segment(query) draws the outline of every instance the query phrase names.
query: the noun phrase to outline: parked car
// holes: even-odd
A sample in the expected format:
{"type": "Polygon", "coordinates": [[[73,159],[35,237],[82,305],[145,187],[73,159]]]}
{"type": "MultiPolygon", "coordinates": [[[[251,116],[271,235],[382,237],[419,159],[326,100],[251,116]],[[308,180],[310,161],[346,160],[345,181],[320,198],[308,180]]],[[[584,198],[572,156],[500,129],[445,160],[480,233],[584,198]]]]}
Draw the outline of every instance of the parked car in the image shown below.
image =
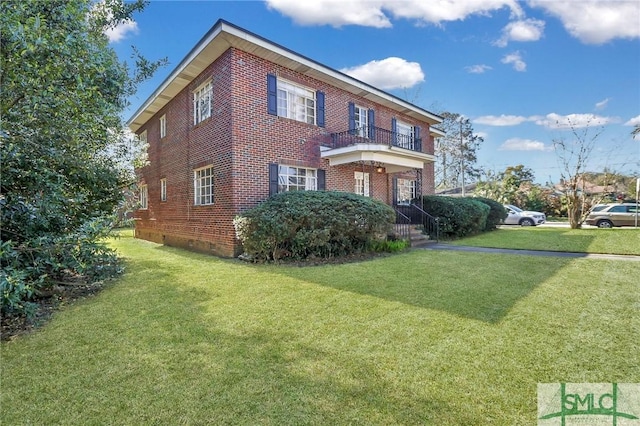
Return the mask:
{"type": "Polygon", "coordinates": [[[546,222],[546,216],[544,213],[533,211],[525,211],[513,205],[505,204],[504,206],[508,214],[508,216],[504,219],[503,223],[507,225],[535,226],[542,224],[546,222]]]}
{"type": "MultiPolygon", "coordinates": [[[[636,203],[613,203],[605,206],[604,208],[591,210],[585,221],[586,224],[599,227],[600,228],[607,228],[623,226],[634,226],[638,213],[636,203]]],[[[640,222],[640,215],[638,221],[640,222]]]]}

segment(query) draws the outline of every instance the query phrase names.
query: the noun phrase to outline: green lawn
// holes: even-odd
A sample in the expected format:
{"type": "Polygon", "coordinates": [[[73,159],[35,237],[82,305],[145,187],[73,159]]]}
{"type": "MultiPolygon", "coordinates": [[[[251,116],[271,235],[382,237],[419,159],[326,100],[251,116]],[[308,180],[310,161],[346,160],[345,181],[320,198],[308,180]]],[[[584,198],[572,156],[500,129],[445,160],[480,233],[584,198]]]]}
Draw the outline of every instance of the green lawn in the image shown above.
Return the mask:
{"type": "Polygon", "coordinates": [[[486,233],[476,236],[453,241],[452,244],[484,247],[578,252],[589,253],[640,255],[640,229],[628,228],[601,229],[595,228],[575,229],[565,228],[504,226],[496,231],[486,233]]]}
{"type": "Polygon", "coordinates": [[[99,294],[60,311],[42,330],[2,344],[0,424],[174,424],[319,425],[364,424],[512,425],[535,424],[537,382],[640,382],[640,293],[637,282],[639,262],[539,257],[421,250],[359,263],[307,267],[251,265],[165,247],[126,236],[112,242],[127,260],[127,273],[99,294]]]}

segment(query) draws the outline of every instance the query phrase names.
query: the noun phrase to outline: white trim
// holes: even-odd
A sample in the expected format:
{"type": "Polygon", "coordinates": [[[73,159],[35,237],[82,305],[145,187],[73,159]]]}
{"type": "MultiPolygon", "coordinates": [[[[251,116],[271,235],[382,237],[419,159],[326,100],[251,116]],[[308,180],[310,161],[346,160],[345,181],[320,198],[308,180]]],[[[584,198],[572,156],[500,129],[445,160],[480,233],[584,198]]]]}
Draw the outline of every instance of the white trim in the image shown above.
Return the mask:
{"type": "Polygon", "coordinates": [[[161,180],[160,178],[160,200],[163,202],[167,200],[167,180],[166,178],[162,178],[161,180]]]}
{"type": "Polygon", "coordinates": [[[220,19],[187,55],[174,70],[132,116],[127,123],[132,130],[136,131],[214,61],[230,47],[234,47],[299,72],[326,83],[390,108],[400,113],[411,116],[416,119],[434,124],[441,123],[443,119],[432,113],[338,71],[316,62],[220,19]]]}
{"type": "Polygon", "coordinates": [[[193,170],[194,205],[199,206],[210,205],[214,204],[214,190],[215,186],[214,177],[214,170],[213,165],[208,165],[193,170]],[[211,172],[205,176],[198,176],[198,173],[210,169],[211,172]],[[203,194],[201,189],[206,187],[210,187],[210,192],[203,194]],[[203,180],[205,180],[205,184],[207,179],[210,179],[210,183],[203,185],[203,180]],[[207,197],[209,202],[202,202],[203,198],[206,201],[207,197]]]}
{"type": "Polygon", "coordinates": [[[165,114],[161,116],[159,120],[160,130],[160,138],[162,138],[166,137],[166,114],[165,114]]]}

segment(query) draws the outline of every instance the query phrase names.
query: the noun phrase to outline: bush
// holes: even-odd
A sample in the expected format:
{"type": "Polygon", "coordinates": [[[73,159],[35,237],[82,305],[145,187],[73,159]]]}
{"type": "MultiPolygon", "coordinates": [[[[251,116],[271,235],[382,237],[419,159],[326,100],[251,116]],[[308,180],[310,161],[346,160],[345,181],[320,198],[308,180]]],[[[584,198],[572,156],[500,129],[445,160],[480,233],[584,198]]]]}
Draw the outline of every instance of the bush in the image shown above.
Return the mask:
{"type": "Polygon", "coordinates": [[[503,204],[491,199],[482,197],[474,197],[469,199],[479,201],[485,204],[490,208],[485,227],[483,231],[490,231],[496,229],[499,224],[507,217],[507,213],[503,205],[503,204]]]}
{"type": "Polygon", "coordinates": [[[315,257],[327,258],[347,255],[368,250],[372,241],[384,239],[391,230],[395,219],[395,214],[392,208],[377,200],[349,193],[326,191],[298,191],[277,194],[258,206],[235,218],[234,222],[237,238],[242,242],[245,253],[255,261],[279,260],[285,258],[300,260],[315,257]]]}
{"type": "Polygon", "coordinates": [[[457,198],[441,196],[421,196],[422,208],[430,214],[439,218],[440,222],[440,236],[444,238],[457,238],[476,234],[485,231],[487,220],[491,208],[486,204],[471,198],[457,198]]]}
{"type": "Polygon", "coordinates": [[[92,282],[115,276],[122,272],[122,268],[114,250],[108,248],[102,240],[110,230],[108,222],[93,221],[87,223],[74,232],[61,236],[46,234],[16,243],[11,240],[2,242],[0,246],[0,264],[2,268],[0,275],[0,311],[4,314],[19,314],[28,316],[34,312],[34,300],[43,292],[56,285],[63,285],[68,282],[92,282]]]}

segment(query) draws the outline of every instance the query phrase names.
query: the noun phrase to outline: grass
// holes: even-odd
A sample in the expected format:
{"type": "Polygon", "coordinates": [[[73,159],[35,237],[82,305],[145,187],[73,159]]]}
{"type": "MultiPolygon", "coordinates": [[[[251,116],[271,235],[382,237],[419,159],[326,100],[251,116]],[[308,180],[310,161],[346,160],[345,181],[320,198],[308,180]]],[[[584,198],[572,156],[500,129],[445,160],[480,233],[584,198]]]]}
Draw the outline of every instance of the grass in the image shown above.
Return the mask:
{"type": "Polygon", "coordinates": [[[133,239],[130,235],[112,242],[127,260],[127,274],[98,295],[63,309],[40,331],[2,344],[0,424],[104,424],[106,418],[110,424],[319,424],[437,424],[441,425],[536,424],[536,383],[571,382],[640,382],[640,298],[637,262],[533,257],[419,250],[365,262],[304,268],[254,265],[197,254],[133,239]]]}
{"type": "Polygon", "coordinates": [[[499,248],[562,251],[588,253],[640,255],[640,230],[632,228],[608,229],[589,228],[583,229],[540,227],[502,227],[495,231],[454,241],[450,243],[458,245],[499,248]]]}

